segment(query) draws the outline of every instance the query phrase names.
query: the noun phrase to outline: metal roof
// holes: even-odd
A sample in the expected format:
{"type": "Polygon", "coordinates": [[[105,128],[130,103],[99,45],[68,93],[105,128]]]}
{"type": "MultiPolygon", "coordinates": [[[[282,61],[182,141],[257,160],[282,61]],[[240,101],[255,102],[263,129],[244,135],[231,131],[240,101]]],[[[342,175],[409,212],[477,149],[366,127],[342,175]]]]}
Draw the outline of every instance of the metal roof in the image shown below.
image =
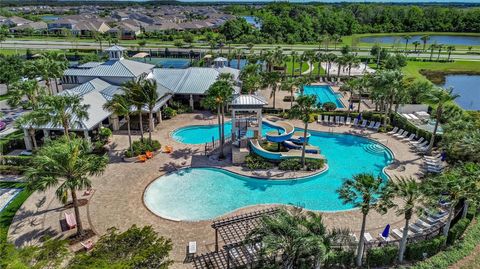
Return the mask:
{"type": "Polygon", "coordinates": [[[236,106],[234,105],[243,106],[263,106],[268,104],[268,102],[261,96],[251,94],[247,95],[248,94],[242,95],[243,94],[234,96],[233,101],[232,99],[231,105],[236,106]]]}
{"type": "Polygon", "coordinates": [[[115,45],[113,46],[112,46],[108,48],[107,47],[104,51],[108,52],[111,51],[124,51],[127,49],[121,46],[115,45]]]}
{"type": "Polygon", "coordinates": [[[209,68],[192,67],[185,69],[175,69],[157,68],[153,70],[154,77],[157,82],[159,95],[167,93],[186,94],[203,95],[208,89],[217,79],[220,73],[217,69],[209,68]]]}
{"type": "Polygon", "coordinates": [[[104,63],[102,62],[88,62],[83,64],[82,64],[78,66],[78,68],[87,69],[99,66],[100,65],[104,63]]]}
{"type": "Polygon", "coordinates": [[[96,66],[89,69],[67,69],[64,73],[64,75],[73,76],[100,77],[128,77],[135,78],[145,73],[149,73],[153,69],[154,65],[123,59],[119,60],[111,60],[104,63],[96,66]]]}

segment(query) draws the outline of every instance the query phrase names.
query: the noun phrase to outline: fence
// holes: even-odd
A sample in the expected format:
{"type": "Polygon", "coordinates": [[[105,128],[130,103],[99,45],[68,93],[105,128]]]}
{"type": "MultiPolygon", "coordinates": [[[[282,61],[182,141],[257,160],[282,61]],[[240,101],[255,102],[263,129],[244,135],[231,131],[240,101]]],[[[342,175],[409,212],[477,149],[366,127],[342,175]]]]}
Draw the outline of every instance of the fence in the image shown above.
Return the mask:
{"type": "MultiPolygon", "coordinates": [[[[216,150],[220,148],[220,140],[214,140],[213,136],[212,138],[212,142],[209,142],[205,143],[204,148],[204,152],[205,156],[209,156],[213,154],[216,150]]],[[[231,138],[229,137],[225,137],[224,144],[225,145],[227,145],[231,143],[231,138]]]]}

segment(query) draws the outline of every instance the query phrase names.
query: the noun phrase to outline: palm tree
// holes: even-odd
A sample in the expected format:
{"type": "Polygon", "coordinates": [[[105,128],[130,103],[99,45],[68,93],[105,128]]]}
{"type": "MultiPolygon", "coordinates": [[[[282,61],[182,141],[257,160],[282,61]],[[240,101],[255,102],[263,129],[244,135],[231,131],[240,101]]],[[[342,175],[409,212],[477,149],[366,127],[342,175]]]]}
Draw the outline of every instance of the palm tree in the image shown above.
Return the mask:
{"type": "Polygon", "coordinates": [[[228,81],[222,80],[218,80],[210,86],[206,92],[206,96],[203,101],[204,106],[208,108],[217,108],[217,116],[219,128],[220,149],[220,153],[219,158],[222,159],[225,157],[224,152],[224,142],[225,138],[224,127],[224,108],[231,99],[233,95],[233,89],[231,83],[228,81]]]}
{"type": "Polygon", "coordinates": [[[321,73],[321,69],[322,69],[321,65],[322,61],[326,58],[326,55],[319,51],[318,51],[315,56],[316,62],[318,62],[318,66],[317,75],[320,79],[321,73]]]}
{"type": "Polygon", "coordinates": [[[34,149],[38,149],[37,141],[36,140],[35,135],[36,133],[35,128],[37,127],[48,123],[48,118],[45,117],[46,114],[41,111],[42,110],[36,109],[32,111],[27,113],[22,114],[22,116],[16,119],[15,122],[16,128],[19,129],[26,128],[28,133],[34,149]]]}
{"type": "Polygon", "coordinates": [[[471,199],[473,200],[478,199],[478,187],[476,186],[478,183],[478,177],[474,180],[470,177],[461,176],[457,169],[453,169],[430,177],[425,181],[424,191],[429,199],[430,204],[435,207],[438,206],[438,200],[445,200],[449,202],[447,222],[443,228],[443,235],[448,236],[455,209],[459,202],[465,199],[471,199]]]}
{"type": "Polygon", "coordinates": [[[152,141],[152,133],[154,128],[153,109],[154,109],[156,104],[159,97],[157,90],[157,84],[155,80],[149,79],[144,79],[146,80],[142,80],[141,87],[142,100],[144,100],[144,104],[147,106],[149,114],[149,142],[151,145],[152,141]]]}
{"type": "Polygon", "coordinates": [[[447,61],[450,61],[451,53],[456,50],[455,46],[451,45],[450,45],[448,46],[447,47],[448,57],[447,61]]]}
{"type": "Polygon", "coordinates": [[[280,81],[281,77],[279,73],[277,72],[263,72],[262,75],[263,87],[266,88],[270,87],[271,91],[270,97],[273,98],[273,107],[275,110],[276,104],[276,92],[278,88],[278,82],[280,81]]]}
{"type": "Polygon", "coordinates": [[[82,98],[77,95],[61,94],[63,95],[55,95],[43,96],[40,100],[39,104],[40,108],[38,111],[40,112],[42,116],[55,126],[62,126],[65,135],[69,140],[69,129],[72,127],[78,127],[77,125],[84,120],[88,120],[89,117],[88,112],[89,105],[85,104],[82,104],[82,98]]]}
{"type": "Polygon", "coordinates": [[[293,93],[296,85],[296,81],[295,79],[290,77],[291,78],[284,77],[281,82],[280,88],[282,91],[286,91],[290,92],[290,110],[293,106],[293,98],[294,100],[293,93]]]}
{"type": "Polygon", "coordinates": [[[76,191],[91,187],[90,176],[96,176],[102,174],[105,169],[108,162],[108,156],[99,156],[91,153],[92,149],[91,144],[85,140],[76,138],[70,139],[64,137],[57,140],[49,142],[43,147],[39,151],[32,159],[32,164],[25,173],[29,189],[43,191],[53,187],[57,187],[55,194],[58,199],[64,203],[67,202],[69,191],[71,196],[77,224],[77,235],[82,235],[84,232],[79,211],[79,206],[76,191]]]}
{"type": "Polygon", "coordinates": [[[304,59],[307,63],[309,66],[309,77],[311,77],[314,65],[315,64],[313,64],[316,59],[316,56],[314,51],[313,50],[309,50],[304,53],[305,58],[304,59]]]}
{"type": "Polygon", "coordinates": [[[126,97],[129,101],[129,103],[131,103],[136,107],[137,113],[139,117],[139,126],[140,130],[141,140],[142,142],[144,140],[143,129],[142,109],[145,104],[145,100],[143,98],[142,94],[140,94],[142,89],[142,81],[141,83],[142,78],[135,80],[131,80],[124,83],[121,88],[124,92],[126,96],[126,97]]]}
{"type": "Polygon", "coordinates": [[[370,78],[370,82],[372,87],[374,91],[378,93],[381,99],[382,105],[387,106],[384,109],[384,120],[383,124],[386,125],[387,123],[388,115],[391,115],[392,113],[393,104],[397,101],[397,94],[399,90],[403,88],[403,75],[401,71],[397,70],[383,70],[376,73],[370,78]]]}
{"type": "Polygon", "coordinates": [[[429,40],[430,40],[430,36],[428,35],[424,35],[420,38],[423,43],[423,51],[427,50],[426,49],[426,45],[429,40]]]}
{"type": "Polygon", "coordinates": [[[332,64],[332,63],[336,61],[337,57],[334,53],[331,53],[327,54],[325,58],[327,63],[327,77],[330,78],[330,72],[332,64]]]}
{"type": "Polygon", "coordinates": [[[297,52],[296,51],[292,51],[291,54],[292,62],[292,66],[291,75],[292,77],[296,74],[294,74],[295,66],[295,60],[297,56],[297,52]]]}
{"type": "Polygon", "coordinates": [[[7,103],[10,107],[18,107],[21,103],[23,98],[26,97],[27,101],[26,108],[38,108],[38,96],[42,93],[43,89],[41,88],[36,80],[25,80],[27,81],[17,82],[12,85],[8,92],[8,96],[7,103]]]}
{"type": "Polygon", "coordinates": [[[453,88],[445,89],[439,87],[435,87],[430,91],[426,92],[422,99],[426,103],[433,106],[436,106],[436,120],[434,128],[428,148],[427,154],[430,154],[433,147],[435,141],[435,137],[438,129],[438,126],[442,116],[444,105],[453,101],[460,96],[457,94],[453,94],[453,88]]]}
{"type": "Polygon", "coordinates": [[[347,61],[347,59],[345,55],[343,55],[336,58],[337,69],[338,67],[337,73],[337,77],[340,77],[340,74],[342,67],[346,65],[347,61]]]}
{"type": "MultiPolygon", "coordinates": [[[[357,79],[352,79],[347,81],[340,87],[340,91],[345,91],[350,93],[349,106],[348,105],[347,117],[351,116],[350,115],[351,109],[353,102],[353,97],[354,95],[358,95],[360,96],[361,87],[363,86],[361,82],[362,78],[355,78],[357,79]]],[[[359,107],[360,105],[361,99],[359,102],[359,107]]]]}
{"type": "Polygon", "coordinates": [[[404,215],[405,222],[403,230],[402,239],[401,239],[398,257],[399,262],[402,263],[404,258],[409,228],[409,223],[414,213],[422,211],[418,206],[421,202],[425,201],[424,193],[421,184],[417,182],[414,178],[398,178],[395,180],[390,180],[380,200],[380,204],[388,208],[396,208],[396,215],[404,215]],[[398,203],[398,199],[403,202],[398,203]],[[397,198],[394,202],[393,200],[397,198]]]}
{"type": "Polygon", "coordinates": [[[437,48],[437,44],[432,44],[429,46],[430,54],[429,61],[432,61],[433,53],[436,48],[437,48]]]}
{"type": "Polygon", "coordinates": [[[104,109],[109,111],[117,115],[118,116],[124,116],[126,121],[129,143],[129,147],[131,152],[133,152],[132,143],[130,123],[130,119],[131,109],[132,104],[128,98],[128,96],[124,95],[117,94],[112,97],[112,99],[105,103],[103,107],[104,109]]]}
{"type": "Polygon", "coordinates": [[[438,52],[437,61],[439,61],[440,55],[442,50],[444,46],[443,44],[438,44],[437,46],[438,52]]]}
{"type": "Polygon", "coordinates": [[[404,41],[405,39],[405,51],[407,51],[408,44],[410,40],[412,37],[409,35],[404,35],[406,36],[403,36],[404,41]]]}
{"type": "Polygon", "coordinates": [[[349,54],[345,55],[345,62],[347,66],[348,72],[348,77],[352,76],[351,75],[351,71],[352,67],[354,68],[358,68],[360,64],[360,60],[356,55],[352,54],[349,54]]]}
{"type": "Polygon", "coordinates": [[[342,185],[337,191],[338,194],[343,203],[352,205],[356,208],[360,208],[363,216],[362,219],[362,223],[360,233],[360,237],[357,249],[356,265],[360,267],[362,265],[362,261],[364,244],[364,235],[366,227],[366,219],[368,214],[371,209],[383,210],[383,208],[377,207],[378,198],[384,191],[384,185],[382,182],[381,178],[376,179],[372,174],[358,174],[353,176],[353,179],[348,179],[344,181],[342,185]]]}
{"type": "Polygon", "coordinates": [[[419,41],[415,41],[411,43],[414,45],[414,51],[417,52],[417,49],[420,44],[420,42],[419,41]]]}
{"type": "MultiPolygon", "coordinates": [[[[305,152],[307,141],[308,126],[311,114],[313,113],[315,105],[317,104],[316,95],[303,95],[303,94],[298,97],[296,101],[296,105],[293,106],[291,110],[291,114],[295,117],[302,120],[304,124],[303,145],[301,158],[302,166],[305,167],[305,152]]],[[[299,86],[303,88],[303,84],[299,86]]]]}
{"type": "Polygon", "coordinates": [[[253,229],[247,236],[247,241],[256,242],[260,241],[262,245],[261,253],[267,257],[266,263],[271,262],[273,267],[276,268],[276,257],[281,254],[281,268],[287,269],[300,268],[320,268],[327,255],[329,248],[329,241],[332,235],[328,234],[322,220],[322,216],[318,213],[310,212],[305,213],[299,208],[282,209],[276,214],[272,216],[266,216],[262,218],[262,224],[253,229]]]}

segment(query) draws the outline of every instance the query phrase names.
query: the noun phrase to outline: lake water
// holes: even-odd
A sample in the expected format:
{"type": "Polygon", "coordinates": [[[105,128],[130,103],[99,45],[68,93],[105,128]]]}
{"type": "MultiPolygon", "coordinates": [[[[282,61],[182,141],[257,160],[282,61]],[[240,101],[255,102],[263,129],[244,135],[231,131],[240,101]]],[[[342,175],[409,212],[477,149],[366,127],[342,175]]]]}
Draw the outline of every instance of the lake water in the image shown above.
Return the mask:
{"type": "MultiPolygon", "coordinates": [[[[432,44],[434,43],[448,45],[464,45],[468,46],[472,45],[480,45],[480,36],[475,36],[439,35],[431,35],[429,40],[426,44],[432,44]]],[[[369,36],[363,37],[359,39],[360,42],[367,43],[395,44],[396,43],[405,44],[405,40],[400,36],[369,36]]],[[[424,45],[420,38],[423,37],[420,35],[413,35],[409,41],[409,45],[418,40],[421,43],[420,48],[424,45]]]]}
{"type": "Polygon", "coordinates": [[[469,75],[453,74],[451,75],[447,75],[445,79],[445,84],[441,86],[448,88],[448,87],[452,87],[455,93],[461,95],[455,101],[463,108],[467,110],[480,110],[480,75],[469,75]]]}
{"type": "Polygon", "coordinates": [[[248,23],[252,25],[256,28],[261,28],[262,24],[261,23],[257,21],[257,17],[251,16],[242,16],[248,23]]]}

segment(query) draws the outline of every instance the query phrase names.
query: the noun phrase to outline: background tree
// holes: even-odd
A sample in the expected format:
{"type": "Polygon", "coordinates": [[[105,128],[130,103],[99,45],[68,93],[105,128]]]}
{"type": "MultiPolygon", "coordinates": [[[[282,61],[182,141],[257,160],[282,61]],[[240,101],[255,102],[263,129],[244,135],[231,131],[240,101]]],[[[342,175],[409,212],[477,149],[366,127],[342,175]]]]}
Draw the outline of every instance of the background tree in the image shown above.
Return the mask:
{"type": "Polygon", "coordinates": [[[427,42],[430,40],[430,36],[428,35],[424,35],[420,38],[423,44],[423,51],[427,50],[426,49],[427,42]]]}
{"type": "Polygon", "coordinates": [[[9,90],[9,96],[8,94],[7,104],[12,107],[18,107],[22,104],[26,108],[29,109],[34,109],[38,107],[38,96],[44,92],[42,88],[38,84],[37,80],[27,80],[25,81],[20,81],[13,84],[9,90]],[[25,97],[28,101],[23,104],[21,103],[25,97]]]}
{"type": "Polygon", "coordinates": [[[152,133],[154,128],[153,109],[154,109],[158,99],[159,99],[159,96],[157,92],[157,84],[155,80],[147,79],[141,81],[141,94],[144,96],[140,99],[143,99],[145,104],[148,109],[149,117],[149,142],[151,145],[152,141],[152,133]]]}
{"type": "Polygon", "coordinates": [[[402,37],[405,41],[405,51],[407,51],[408,44],[412,37],[409,35],[405,35],[402,37]]]}
{"type": "Polygon", "coordinates": [[[261,85],[265,88],[270,88],[271,92],[270,96],[273,100],[273,107],[275,110],[276,106],[276,92],[278,88],[278,82],[280,81],[281,77],[279,73],[277,72],[266,72],[262,73],[262,78],[263,85],[261,85]]]}
{"type": "Polygon", "coordinates": [[[302,149],[302,153],[301,157],[302,167],[305,167],[305,152],[307,141],[308,125],[310,121],[310,115],[312,114],[317,103],[316,96],[314,95],[305,95],[301,94],[303,95],[298,96],[295,104],[290,111],[291,115],[301,120],[304,124],[303,144],[302,149]]]}
{"type": "Polygon", "coordinates": [[[360,233],[360,238],[358,244],[356,262],[357,266],[362,266],[362,261],[364,245],[364,234],[365,232],[367,215],[371,209],[384,210],[384,209],[377,207],[378,198],[384,191],[384,185],[382,182],[381,178],[376,179],[372,174],[358,174],[353,176],[353,179],[348,179],[344,181],[342,185],[337,191],[339,197],[343,202],[345,204],[349,204],[356,208],[360,208],[362,215],[362,223],[360,233]]]}
{"type": "Polygon", "coordinates": [[[68,140],[66,136],[59,139],[49,142],[39,150],[32,160],[32,164],[25,173],[28,188],[32,190],[37,190],[44,191],[50,188],[57,188],[55,193],[57,198],[65,204],[67,201],[69,191],[71,196],[77,224],[77,234],[81,235],[84,233],[79,211],[79,206],[76,191],[91,187],[91,182],[89,177],[102,174],[105,169],[108,162],[108,156],[99,156],[91,153],[92,149],[91,144],[85,140],[76,138],[68,140]]]}
{"type": "Polygon", "coordinates": [[[447,46],[447,48],[448,56],[447,61],[450,61],[451,55],[452,52],[456,50],[455,46],[451,45],[447,46]]]}
{"type": "Polygon", "coordinates": [[[130,103],[132,103],[136,108],[136,113],[138,114],[139,120],[139,125],[141,140],[142,141],[144,140],[143,129],[143,120],[142,109],[145,104],[145,100],[143,94],[140,94],[142,90],[142,81],[143,77],[141,79],[128,81],[124,83],[121,87],[130,103]]]}
{"type": "Polygon", "coordinates": [[[125,117],[127,128],[129,144],[130,151],[133,152],[132,143],[131,133],[130,118],[131,111],[130,110],[132,104],[128,98],[128,96],[124,95],[117,94],[112,97],[112,99],[108,101],[104,104],[103,108],[118,116],[122,116],[125,117]]]}
{"type": "Polygon", "coordinates": [[[428,147],[427,154],[430,154],[434,145],[439,123],[442,117],[443,109],[446,103],[453,101],[460,96],[457,94],[453,94],[453,89],[451,88],[446,90],[440,87],[435,87],[430,91],[425,94],[422,98],[424,102],[428,104],[437,107],[435,108],[436,122],[432,134],[430,142],[428,147]]]}

